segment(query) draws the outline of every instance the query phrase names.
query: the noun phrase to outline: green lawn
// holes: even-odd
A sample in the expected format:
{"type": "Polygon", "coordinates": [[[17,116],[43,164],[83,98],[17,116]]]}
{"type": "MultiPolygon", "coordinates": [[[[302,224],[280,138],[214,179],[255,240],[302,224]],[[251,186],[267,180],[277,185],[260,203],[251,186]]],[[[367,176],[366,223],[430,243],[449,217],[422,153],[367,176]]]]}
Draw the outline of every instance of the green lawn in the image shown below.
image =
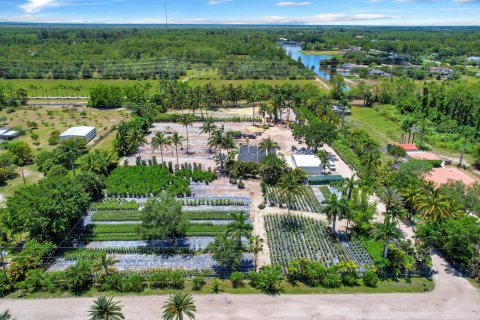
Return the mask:
{"type": "MultiPolygon", "coordinates": [[[[395,281],[388,280],[379,282],[377,288],[371,288],[361,285],[354,287],[343,287],[335,289],[331,289],[320,287],[311,287],[301,284],[293,286],[286,281],[281,284],[280,294],[334,294],[381,293],[414,293],[431,291],[434,287],[434,282],[425,278],[413,278],[411,282],[407,284],[405,280],[395,281]]],[[[170,294],[179,290],[171,289],[154,289],[146,288],[142,293],[100,292],[94,289],[89,290],[80,294],[75,294],[67,292],[41,293],[28,294],[22,298],[36,299],[41,298],[76,297],[95,297],[100,295],[113,296],[124,296],[165,295],[170,294]]],[[[262,292],[251,287],[247,283],[244,287],[238,288],[232,288],[230,281],[220,281],[220,287],[221,293],[236,294],[262,294],[262,292]]],[[[200,291],[192,291],[192,286],[191,281],[187,281],[184,291],[191,291],[195,294],[212,294],[212,281],[208,279],[206,284],[200,291]]],[[[6,297],[9,298],[20,298],[19,292],[15,292],[6,297]]]]}
{"type": "Polygon", "coordinates": [[[49,97],[62,96],[67,96],[76,97],[77,95],[77,91],[70,88],[78,85],[80,89],[78,92],[78,96],[88,96],[91,88],[96,86],[101,83],[111,85],[132,85],[139,82],[142,83],[150,83],[152,86],[152,91],[155,86],[158,86],[158,81],[154,80],[132,80],[110,79],[99,79],[77,80],[63,80],[41,79],[20,79],[8,80],[0,79],[0,85],[11,85],[16,88],[23,88],[27,90],[29,96],[44,96],[48,95],[49,97]],[[60,89],[59,86],[69,86],[68,92],[64,89],[60,89]],[[32,85],[37,87],[36,91],[32,85]]]}
{"type": "Polygon", "coordinates": [[[352,116],[346,117],[348,126],[355,129],[361,129],[365,130],[375,139],[385,146],[388,143],[399,142],[401,137],[400,124],[394,122],[384,118],[377,111],[372,108],[353,106],[351,108],[352,112],[352,116]]]}

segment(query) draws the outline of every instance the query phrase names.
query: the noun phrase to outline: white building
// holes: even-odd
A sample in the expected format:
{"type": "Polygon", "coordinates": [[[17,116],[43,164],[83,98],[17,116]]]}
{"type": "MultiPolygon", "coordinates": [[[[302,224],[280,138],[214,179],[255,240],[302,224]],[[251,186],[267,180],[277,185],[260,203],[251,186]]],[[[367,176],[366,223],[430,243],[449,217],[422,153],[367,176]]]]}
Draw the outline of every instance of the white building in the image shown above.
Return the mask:
{"type": "Polygon", "coordinates": [[[292,161],[296,168],[304,170],[307,174],[308,175],[321,175],[323,170],[323,167],[320,159],[316,155],[310,154],[293,154],[292,157],[292,161]]]}
{"type": "Polygon", "coordinates": [[[72,138],[79,138],[83,139],[87,142],[91,141],[96,135],[96,128],[94,127],[81,126],[79,127],[74,127],[70,128],[60,135],[60,140],[66,140],[72,138]]]}

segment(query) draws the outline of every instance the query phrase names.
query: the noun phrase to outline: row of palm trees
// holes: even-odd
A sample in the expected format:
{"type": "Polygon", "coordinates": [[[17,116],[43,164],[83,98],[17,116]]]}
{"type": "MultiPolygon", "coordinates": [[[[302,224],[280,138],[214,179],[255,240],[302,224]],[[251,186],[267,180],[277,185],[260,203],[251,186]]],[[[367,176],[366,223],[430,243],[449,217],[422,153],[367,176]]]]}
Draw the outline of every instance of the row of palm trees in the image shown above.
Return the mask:
{"type": "MultiPolygon", "coordinates": [[[[163,307],[163,313],[162,320],[172,320],[195,319],[197,310],[193,296],[191,294],[183,292],[177,292],[170,295],[163,307]]],[[[119,301],[114,301],[112,297],[108,298],[104,296],[99,296],[94,302],[89,311],[90,320],[121,320],[125,319],[119,301]]]]}
{"type": "MultiPolygon", "coordinates": [[[[179,134],[178,132],[174,132],[171,136],[166,136],[166,134],[162,132],[157,132],[152,139],[151,143],[153,151],[160,149],[161,156],[161,160],[163,163],[163,152],[165,147],[174,146],[175,153],[176,155],[177,165],[179,165],[178,147],[183,145],[184,137],[179,134]]],[[[172,152],[173,154],[173,149],[172,152]]]]}
{"type": "Polygon", "coordinates": [[[58,90],[62,91],[63,90],[65,94],[65,97],[69,97],[68,93],[70,89],[71,90],[75,92],[76,92],[76,97],[78,98],[79,97],[79,93],[83,88],[83,86],[79,84],[74,84],[72,85],[60,83],[57,87],[47,88],[32,83],[28,85],[28,87],[31,91],[32,94],[33,92],[37,98],[38,96],[38,91],[43,89],[46,97],[48,98],[48,90],[55,90],[56,96],[58,97],[60,96],[58,90]]]}

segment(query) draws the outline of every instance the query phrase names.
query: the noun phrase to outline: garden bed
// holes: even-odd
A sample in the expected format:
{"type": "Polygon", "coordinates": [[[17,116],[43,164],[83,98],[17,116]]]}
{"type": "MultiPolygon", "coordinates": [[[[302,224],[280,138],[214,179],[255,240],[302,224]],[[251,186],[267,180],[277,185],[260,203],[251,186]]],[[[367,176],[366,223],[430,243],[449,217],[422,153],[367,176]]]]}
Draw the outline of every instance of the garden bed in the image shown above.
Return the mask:
{"type": "MultiPolygon", "coordinates": [[[[307,186],[302,186],[302,190],[298,195],[294,195],[290,205],[292,210],[297,210],[301,211],[321,213],[322,212],[322,208],[317,198],[312,191],[311,187],[307,186]]],[[[263,186],[265,201],[272,206],[287,207],[287,200],[286,195],[281,193],[280,189],[266,185],[263,186]]]]}

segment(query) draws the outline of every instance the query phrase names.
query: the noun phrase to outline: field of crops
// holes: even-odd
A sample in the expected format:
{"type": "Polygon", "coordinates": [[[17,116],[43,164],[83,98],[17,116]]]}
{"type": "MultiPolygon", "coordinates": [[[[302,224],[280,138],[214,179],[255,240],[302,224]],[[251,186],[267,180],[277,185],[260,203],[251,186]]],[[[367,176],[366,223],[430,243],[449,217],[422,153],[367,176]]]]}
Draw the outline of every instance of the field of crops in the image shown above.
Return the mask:
{"type": "Polygon", "coordinates": [[[373,260],[360,242],[345,242],[341,243],[334,239],[326,226],[319,221],[309,218],[298,216],[272,215],[265,216],[268,245],[270,249],[271,260],[273,265],[280,265],[285,271],[291,259],[304,258],[319,261],[327,266],[335,264],[342,261],[354,261],[360,266],[373,264],[373,260]]]}
{"type": "MultiPolygon", "coordinates": [[[[322,212],[322,208],[320,204],[314,194],[312,190],[309,186],[302,186],[302,190],[299,194],[294,196],[292,200],[291,207],[292,210],[296,210],[303,211],[320,213],[322,212]]],[[[264,195],[266,203],[275,206],[287,207],[287,202],[285,194],[282,194],[278,188],[265,185],[264,190],[264,195]]]]}

